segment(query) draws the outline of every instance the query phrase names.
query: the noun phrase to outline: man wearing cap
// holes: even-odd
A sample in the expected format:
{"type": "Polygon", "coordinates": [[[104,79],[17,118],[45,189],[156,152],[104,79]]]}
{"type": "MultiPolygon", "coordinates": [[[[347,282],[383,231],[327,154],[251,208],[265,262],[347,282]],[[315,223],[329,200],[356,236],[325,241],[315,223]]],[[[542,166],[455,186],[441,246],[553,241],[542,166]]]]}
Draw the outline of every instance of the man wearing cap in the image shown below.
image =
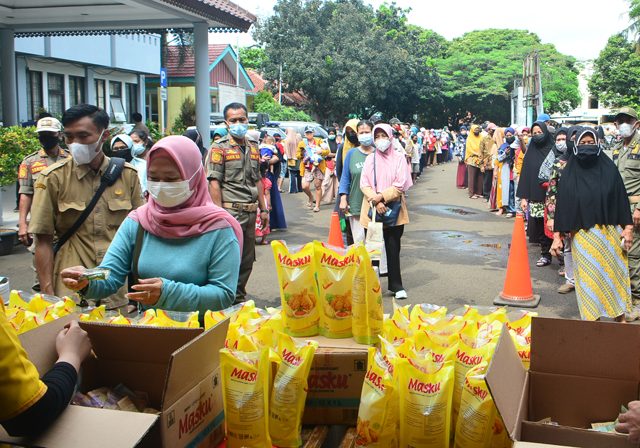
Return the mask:
{"type": "Polygon", "coordinates": [[[489,200],[493,180],[492,149],[494,145],[493,135],[497,127],[494,123],[489,123],[486,128],[486,133],[481,140],[480,145],[481,170],[483,174],[483,195],[485,200],[489,200]]]}
{"type": "MultiPolygon", "coordinates": [[[[42,171],[34,185],[33,204],[29,232],[35,235],[35,262],[42,293],[60,296],[74,293],[63,284],[59,273],[64,268],[81,265],[90,268],[98,266],[103,258],[121,223],[131,211],[144,203],[136,170],[126,163],[112,185],[106,187],[98,198],[94,208],[74,232],[70,233],[78,219],[91,202],[100,185],[103,176],[110,166],[110,160],[102,150],[103,144],[109,137],[109,115],[94,105],[80,104],[66,110],[62,117],[64,138],[72,157],[61,161],[42,171]],[[68,234],[69,238],[60,247],[54,247],[54,237],[61,239],[68,234]]],[[[125,291],[121,291],[102,301],[109,310],[124,306],[129,302],[124,295],[125,291]]]]}
{"type": "MultiPolygon", "coordinates": [[[[21,163],[18,171],[19,195],[19,216],[18,237],[20,242],[29,248],[32,253],[36,250],[32,238],[28,232],[28,217],[31,210],[34,192],[34,184],[41,172],[45,169],[59,161],[69,157],[69,153],[60,147],[59,143],[62,126],[57,118],[47,117],[38,120],[36,130],[41,145],[41,149],[25,157],[21,163]]],[[[33,289],[39,292],[40,288],[37,276],[33,289]]]]}
{"type": "Polygon", "coordinates": [[[612,146],[612,157],[623,179],[628,196],[633,216],[634,228],[633,246],[628,253],[628,260],[630,275],[633,308],[631,316],[627,316],[627,320],[634,320],[640,318],[640,187],[640,134],[637,130],[638,126],[637,112],[629,107],[622,107],[617,113],[614,120],[621,139],[612,146]]]}
{"type": "Polygon", "coordinates": [[[247,293],[246,288],[255,259],[255,241],[256,213],[259,207],[262,229],[268,225],[269,213],[264,198],[259,166],[260,162],[260,154],[257,141],[248,134],[248,114],[246,106],[240,103],[231,103],[224,107],[223,114],[228,133],[213,143],[206,158],[207,176],[210,194],[215,204],[226,209],[240,224],[243,232],[242,253],[236,295],[236,302],[244,301],[247,293]]]}
{"type": "Polygon", "coordinates": [[[41,149],[25,157],[19,167],[18,175],[18,179],[20,187],[18,192],[20,196],[19,209],[19,228],[18,235],[20,242],[26,246],[33,244],[27,231],[28,225],[27,219],[30,212],[34,193],[34,184],[38,177],[40,172],[59,161],[69,157],[69,153],[61,148],[59,144],[60,134],[62,127],[61,123],[56,118],[50,117],[40,119],[37,123],[36,131],[41,145],[41,149]]]}

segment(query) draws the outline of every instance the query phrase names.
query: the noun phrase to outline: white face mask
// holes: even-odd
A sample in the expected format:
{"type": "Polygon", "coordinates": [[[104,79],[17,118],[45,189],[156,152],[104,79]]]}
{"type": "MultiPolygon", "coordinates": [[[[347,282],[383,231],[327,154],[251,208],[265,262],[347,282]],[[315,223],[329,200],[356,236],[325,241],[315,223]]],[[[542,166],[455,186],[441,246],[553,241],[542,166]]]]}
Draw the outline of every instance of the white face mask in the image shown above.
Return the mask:
{"type": "Polygon", "coordinates": [[[375,141],[375,146],[377,150],[383,153],[387,151],[391,144],[391,141],[387,139],[379,139],[375,141]]]}
{"type": "Polygon", "coordinates": [[[147,187],[150,195],[157,204],[163,207],[168,208],[179,206],[188,200],[193,194],[195,190],[191,190],[189,185],[191,180],[197,175],[200,170],[199,168],[190,179],[176,182],[153,181],[149,180],[147,182],[147,187]]]}
{"type": "Polygon", "coordinates": [[[131,149],[131,153],[132,157],[139,157],[144,152],[146,148],[145,148],[144,144],[140,143],[134,143],[131,149]]]}
{"type": "Polygon", "coordinates": [[[622,138],[627,138],[632,136],[635,130],[633,126],[631,124],[627,123],[623,123],[619,125],[619,133],[622,138]]]}
{"type": "Polygon", "coordinates": [[[105,131],[104,129],[96,142],[91,144],[71,143],[67,145],[75,162],[79,165],[83,165],[88,164],[95,159],[99,152],[98,149],[105,131]]]}

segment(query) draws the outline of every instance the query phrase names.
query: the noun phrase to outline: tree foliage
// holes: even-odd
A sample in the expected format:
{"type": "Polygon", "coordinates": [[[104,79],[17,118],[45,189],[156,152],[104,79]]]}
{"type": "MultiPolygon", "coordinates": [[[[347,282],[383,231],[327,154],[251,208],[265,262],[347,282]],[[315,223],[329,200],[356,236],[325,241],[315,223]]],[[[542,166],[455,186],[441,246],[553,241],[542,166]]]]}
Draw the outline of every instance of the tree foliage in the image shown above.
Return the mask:
{"type": "Polygon", "coordinates": [[[260,47],[252,47],[244,47],[239,50],[241,65],[246,69],[251,69],[261,71],[266,59],[266,55],[264,49],[260,47]]]}
{"type": "Polygon", "coordinates": [[[180,107],[180,113],[176,118],[173,125],[171,130],[173,134],[182,134],[187,128],[191,126],[195,126],[196,122],[196,105],[194,100],[191,96],[187,96],[183,101],[180,107]]]}
{"type": "Polygon", "coordinates": [[[594,62],[594,72],[589,82],[589,89],[595,97],[609,107],[621,107],[625,106],[640,107],[640,99],[638,95],[640,91],[640,56],[636,51],[635,44],[625,39],[623,33],[610,37],[605,47],[594,62]]]}
{"type": "Polygon", "coordinates": [[[464,116],[468,111],[482,119],[489,119],[508,124],[510,117],[510,93],[514,87],[514,80],[522,78],[524,57],[535,49],[540,53],[541,72],[545,111],[551,113],[568,111],[579,103],[580,98],[578,89],[577,72],[574,58],[558,53],[553,45],[541,43],[537,35],[522,30],[489,29],[467,33],[451,42],[446,55],[437,61],[439,73],[444,83],[445,104],[446,112],[449,116],[464,116]]]}
{"type": "Polygon", "coordinates": [[[271,17],[259,21],[253,37],[264,47],[263,71],[267,79],[278,79],[280,63],[283,70],[283,82],[288,90],[303,90],[311,102],[311,109],[324,120],[341,120],[352,113],[365,118],[375,112],[382,112],[385,119],[395,116],[408,121],[415,115],[433,125],[439,125],[467,112],[504,123],[510,120],[510,96],[515,80],[522,77],[522,66],[525,56],[535,49],[540,53],[545,112],[566,112],[580,102],[575,59],[559,53],[553,45],[543,44],[535,34],[519,30],[494,30],[474,31],[450,42],[433,31],[408,23],[409,9],[400,8],[394,3],[383,3],[376,11],[361,0],[278,0],[271,17]]]}
{"type": "Polygon", "coordinates": [[[289,106],[284,106],[276,102],[270,92],[264,90],[257,94],[254,100],[254,111],[261,113],[268,113],[270,120],[277,121],[312,121],[312,118],[306,113],[289,106]]]}

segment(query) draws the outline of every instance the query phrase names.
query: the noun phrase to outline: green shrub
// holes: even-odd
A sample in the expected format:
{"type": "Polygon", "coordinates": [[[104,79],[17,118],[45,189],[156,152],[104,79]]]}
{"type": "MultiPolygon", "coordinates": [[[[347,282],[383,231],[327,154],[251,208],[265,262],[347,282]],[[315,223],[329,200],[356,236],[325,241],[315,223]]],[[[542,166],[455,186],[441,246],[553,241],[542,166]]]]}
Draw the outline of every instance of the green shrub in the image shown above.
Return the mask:
{"type": "Polygon", "coordinates": [[[191,126],[195,126],[196,122],[196,108],[195,101],[189,96],[184,99],[181,105],[180,109],[180,113],[175,120],[173,125],[171,129],[171,132],[176,135],[182,135],[187,128],[191,126]]]}
{"type": "Polygon", "coordinates": [[[40,149],[41,146],[34,127],[9,126],[11,127],[0,127],[0,186],[12,185],[17,179],[19,165],[24,157],[40,149]]]}

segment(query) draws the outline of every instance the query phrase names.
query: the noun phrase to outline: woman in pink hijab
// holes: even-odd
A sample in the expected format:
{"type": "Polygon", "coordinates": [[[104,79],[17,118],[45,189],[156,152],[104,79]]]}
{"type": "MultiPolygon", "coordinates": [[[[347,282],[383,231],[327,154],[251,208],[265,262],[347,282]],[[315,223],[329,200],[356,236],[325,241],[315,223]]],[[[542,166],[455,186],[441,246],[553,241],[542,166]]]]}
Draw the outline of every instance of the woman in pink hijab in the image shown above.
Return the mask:
{"type": "Polygon", "coordinates": [[[81,266],[64,269],[61,273],[65,285],[73,290],[82,291],[86,298],[98,300],[115,292],[129,279],[130,287],[129,299],[141,305],[142,309],[153,308],[178,311],[200,311],[201,318],[206,310],[218,310],[230,306],[234,300],[239,270],[242,236],[242,231],[237,221],[225,210],[213,204],[209,194],[200,152],[196,144],[185,136],[169,136],[158,141],[149,151],[147,176],[148,192],[148,203],[134,211],[124,220],[99,267],[111,270],[109,277],[103,280],[87,280],[80,277],[87,270],[81,266]]]}
{"type": "Polygon", "coordinates": [[[400,264],[401,239],[404,229],[404,225],[409,223],[408,211],[406,206],[405,193],[412,185],[411,175],[404,155],[394,149],[394,135],[393,128],[387,124],[378,124],[373,129],[375,151],[366,157],[360,180],[360,186],[364,196],[363,204],[360,217],[360,222],[366,229],[370,221],[369,211],[376,212],[380,216],[397,209],[397,218],[383,227],[384,239],[388,272],[388,290],[394,293],[396,299],[407,299],[407,294],[402,283],[400,264]]]}

